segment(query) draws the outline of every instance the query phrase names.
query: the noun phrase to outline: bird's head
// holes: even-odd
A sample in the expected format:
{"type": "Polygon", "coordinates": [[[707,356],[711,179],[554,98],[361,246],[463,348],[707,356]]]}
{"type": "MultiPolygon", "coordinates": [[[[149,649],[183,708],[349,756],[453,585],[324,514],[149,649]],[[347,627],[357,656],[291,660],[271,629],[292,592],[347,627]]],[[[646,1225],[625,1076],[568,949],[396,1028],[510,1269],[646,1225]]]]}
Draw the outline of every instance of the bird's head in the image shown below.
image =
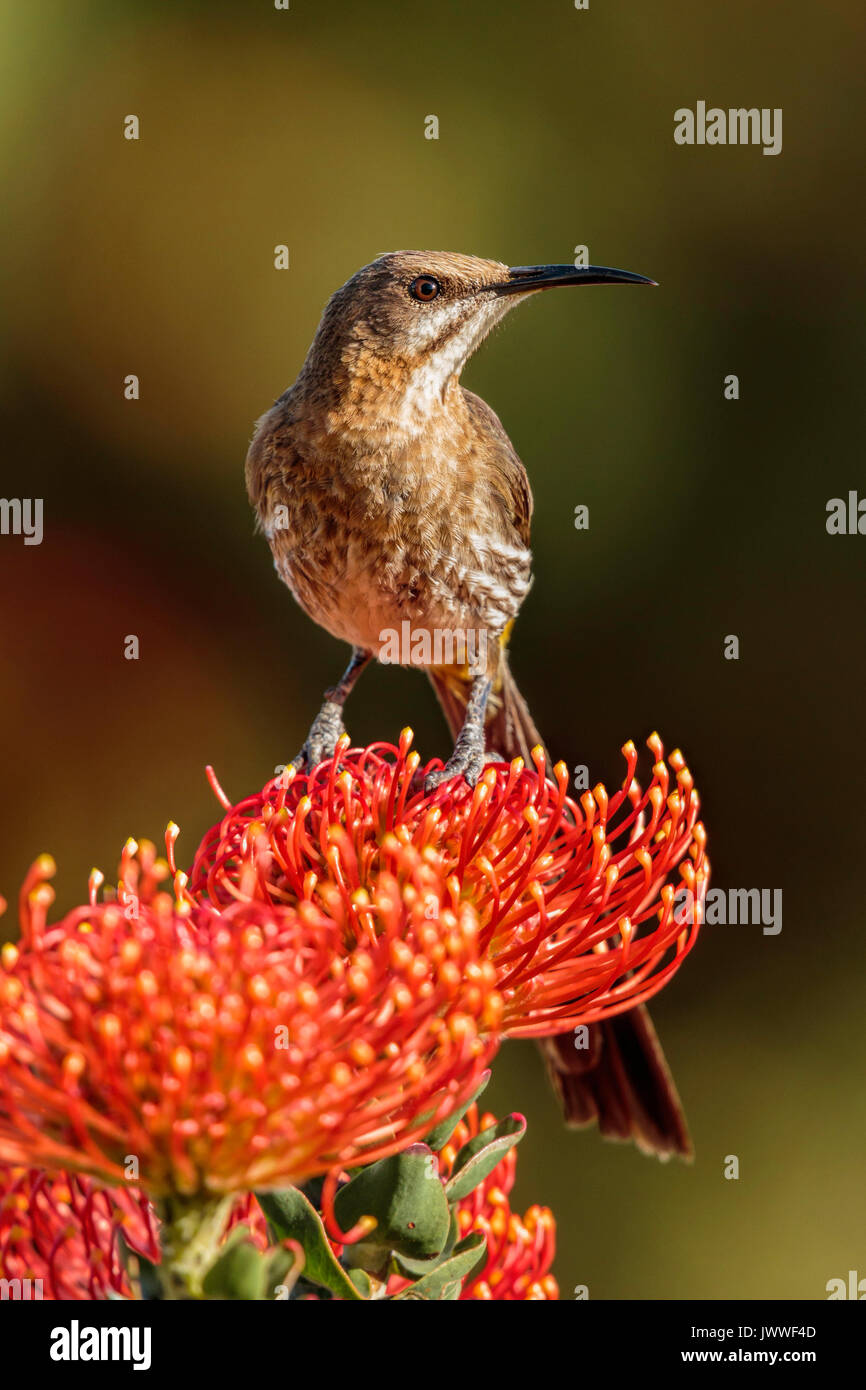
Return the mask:
{"type": "Polygon", "coordinates": [[[385,254],[355,273],[332,297],[327,305],[308,362],[321,369],[327,365],[339,374],[362,367],[366,376],[382,373],[415,383],[414,395],[435,403],[491,328],[517,303],[540,291],[556,287],[601,284],[655,284],[644,276],[605,267],[562,264],[510,267],[500,262],[450,252],[401,251],[385,254]]]}

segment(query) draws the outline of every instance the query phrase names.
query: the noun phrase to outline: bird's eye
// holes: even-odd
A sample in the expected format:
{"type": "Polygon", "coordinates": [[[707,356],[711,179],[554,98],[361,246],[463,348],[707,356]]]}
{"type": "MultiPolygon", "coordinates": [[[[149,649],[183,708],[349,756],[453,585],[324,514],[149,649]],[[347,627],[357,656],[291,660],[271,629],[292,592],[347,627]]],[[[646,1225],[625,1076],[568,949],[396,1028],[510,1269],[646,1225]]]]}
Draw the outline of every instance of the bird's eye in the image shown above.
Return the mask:
{"type": "Polygon", "coordinates": [[[424,302],[428,302],[436,298],[441,290],[441,285],[434,277],[423,275],[416,278],[409,286],[409,293],[414,299],[424,302]]]}

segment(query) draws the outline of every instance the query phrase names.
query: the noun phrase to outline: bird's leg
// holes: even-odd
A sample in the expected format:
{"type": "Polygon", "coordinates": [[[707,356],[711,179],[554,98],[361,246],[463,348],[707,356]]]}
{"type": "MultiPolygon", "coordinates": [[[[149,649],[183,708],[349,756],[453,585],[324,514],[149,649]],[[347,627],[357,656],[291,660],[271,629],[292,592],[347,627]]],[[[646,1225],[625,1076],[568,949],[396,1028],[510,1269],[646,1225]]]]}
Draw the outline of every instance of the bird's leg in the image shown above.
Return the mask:
{"type": "Polygon", "coordinates": [[[342,718],[344,704],[360,675],[371,659],[371,653],[359,647],[353,647],[350,661],[338,684],[325,692],[324,702],[311,727],[301,751],[292,761],[292,766],[299,770],[305,765],[311,769],[326,759],[333,756],[338,739],[345,732],[342,718]]]}
{"type": "Polygon", "coordinates": [[[485,756],[485,712],[492,685],[492,679],[485,673],[474,677],[467,703],[464,721],[456,740],[453,754],[443,769],[429,773],[424,782],[425,792],[430,793],[443,782],[462,774],[469,786],[475,786],[484,764],[485,756]]]}

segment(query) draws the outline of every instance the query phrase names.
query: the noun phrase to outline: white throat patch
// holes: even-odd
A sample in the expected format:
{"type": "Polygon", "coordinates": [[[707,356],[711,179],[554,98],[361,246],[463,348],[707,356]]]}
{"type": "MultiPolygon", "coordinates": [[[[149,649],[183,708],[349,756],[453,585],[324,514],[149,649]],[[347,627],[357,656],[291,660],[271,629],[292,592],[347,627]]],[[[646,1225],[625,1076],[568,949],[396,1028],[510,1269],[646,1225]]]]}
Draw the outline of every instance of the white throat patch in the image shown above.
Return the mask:
{"type": "MultiPolygon", "coordinates": [[[[411,372],[401,404],[400,424],[410,425],[427,416],[441,400],[446,384],[451,377],[459,373],[467,359],[499,320],[514,306],[516,297],[497,297],[489,300],[437,349],[426,356],[425,360],[411,372]]],[[[424,315],[410,339],[412,351],[424,354],[426,344],[433,342],[446,330],[451,317],[450,307],[446,304],[440,309],[424,315]]]]}

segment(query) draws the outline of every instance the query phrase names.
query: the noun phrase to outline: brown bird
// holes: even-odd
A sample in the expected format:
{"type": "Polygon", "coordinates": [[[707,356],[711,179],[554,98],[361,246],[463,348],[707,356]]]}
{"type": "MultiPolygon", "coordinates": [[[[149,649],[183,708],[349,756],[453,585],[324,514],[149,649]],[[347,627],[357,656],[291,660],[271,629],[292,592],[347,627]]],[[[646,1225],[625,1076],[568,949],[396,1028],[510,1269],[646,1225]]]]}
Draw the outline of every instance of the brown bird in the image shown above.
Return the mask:
{"type": "MultiPolygon", "coordinates": [[[[458,774],[474,785],[487,756],[527,758],[542,741],[511,674],[506,651],[510,629],[531,584],[530,523],[533,501],[525,470],[494,410],[458,383],[461,369],[472,352],[511,308],[537,292],[559,286],[656,283],[643,276],[604,267],[561,265],[518,267],[454,253],[404,251],[383,255],[354,274],[330,299],[297,380],[259,421],[246,461],[247,490],[274,556],[276,569],[308,616],[353,648],[350,663],[337,686],[328,691],[295,764],[313,766],[331,755],[343,730],[344,701],[371,657],[426,668],[456,741],[447,764],[427,777],[427,790],[458,774]]],[[[640,1008],[591,1027],[589,1048],[577,1052],[571,1036],[548,1039],[543,1048],[569,1124],[584,1125],[597,1119],[602,1132],[663,1156],[690,1153],[690,1142],[676,1091],[646,1010],[640,1008]]]]}

